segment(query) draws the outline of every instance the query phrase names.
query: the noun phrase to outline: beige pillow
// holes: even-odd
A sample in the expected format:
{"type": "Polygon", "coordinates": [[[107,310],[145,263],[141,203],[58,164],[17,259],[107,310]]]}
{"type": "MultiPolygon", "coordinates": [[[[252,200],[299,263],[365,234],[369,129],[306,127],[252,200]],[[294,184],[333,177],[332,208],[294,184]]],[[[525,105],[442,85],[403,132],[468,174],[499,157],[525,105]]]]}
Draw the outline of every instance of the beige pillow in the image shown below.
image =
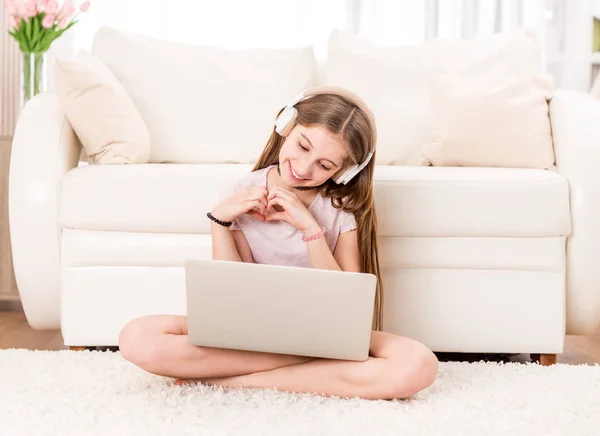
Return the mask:
{"type": "Polygon", "coordinates": [[[540,51],[537,36],[530,31],[518,30],[465,40],[455,39],[439,39],[417,46],[386,46],[378,44],[366,37],[342,30],[335,30],[330,36],[327,59],[325,63],[325,83],[344,86],[356,92],[370,105],[376,116],[378,133],[377,163],[381,165],[423,165],[422,146],[429,141],[432,135],[433,116],[430,101],[432,79],[441,71],[469,76],[471,80],[504,80],[508,77],[539,74],[540,68],[540,51]]]}
{"type": "Polygon", "coordinates": [[[67,117],[91,161],[100,164],[127,164],[148,162],[151,146],[149,130],[133,102],[123,87],[105,64],[92,54],[82,51],[72,60],[57,60],[55,66],[55,88],[67,117]]]}
{"type": "Polygon", "coordinates": [[[486,82],[481,76],[478,80],[449,73],[440,73],[432,82],[431,100],[433,115],[433,141],[423,147],[423,153],[429,164],[436,166],[511,167],[550,169],[554,168],[554,155],[549,117],[548,102],[552,96],[552,88],[549,82],[537,77],[529,76],[514,77],[503,81],[486,82]]]}

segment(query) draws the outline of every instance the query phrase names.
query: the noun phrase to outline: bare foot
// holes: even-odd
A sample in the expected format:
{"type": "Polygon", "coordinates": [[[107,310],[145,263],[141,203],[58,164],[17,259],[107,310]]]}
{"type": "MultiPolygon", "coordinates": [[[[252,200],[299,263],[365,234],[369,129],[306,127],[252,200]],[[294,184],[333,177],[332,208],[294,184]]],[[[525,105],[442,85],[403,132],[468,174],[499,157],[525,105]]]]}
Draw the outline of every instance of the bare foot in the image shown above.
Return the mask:
{"type": "MultiPolygon", "coordinates": [[[[214,385],[226,387],[253,387],[252,382],[257,374],[268,373],[273,370],[268,370],[266,371],[237,375],[233,376],[217,377],[198,379],[176,379],[174,384],[178,386],[189,384],[201,383],[207,385],[214,385]]],[[[300,365],[317,359],[310,357],[293,356],[295,362],[289,365],[285,365],[280,367],[300,365]]],[[[279,367],[274,369],[280,369],[279,367]]]]}
{"type": "Polygon", "coordinates": [[[180,386],[182,385],[189,384],[200,383],[203,381],[200,379],[176,379],[174,383],[174,385],[180,386]]]}
{"type": "Polygon", "coordinates": [[[216,386],[231,387],[240,386],[240,381],[238,376],[233,376],[229,377],[210,378],[202,379],[177,379],[174,381],[174,385],[179,386],[201,383],[210,386],[216,386]]]}
{"type": "Polygon", "coordinates": [[[236,376],[222,377],[208,378],[202,380],[203,384],[211,386],[234,387],[252,387],[250,380],[252,379],[253,373],[236,376]]]}

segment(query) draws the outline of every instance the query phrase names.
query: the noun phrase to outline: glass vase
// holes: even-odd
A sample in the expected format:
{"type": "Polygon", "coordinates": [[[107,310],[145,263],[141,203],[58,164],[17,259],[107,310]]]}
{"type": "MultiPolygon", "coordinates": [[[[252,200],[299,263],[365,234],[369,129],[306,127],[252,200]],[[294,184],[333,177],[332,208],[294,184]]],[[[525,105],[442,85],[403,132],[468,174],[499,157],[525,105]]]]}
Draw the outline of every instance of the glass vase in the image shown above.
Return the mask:
{"type": "Polygon", "coordinates": [[[23,106],[32,98],[36,95],[46,90],[46,52],[40,53],[22,53],[22,79],[23,101],[23,106]]]}

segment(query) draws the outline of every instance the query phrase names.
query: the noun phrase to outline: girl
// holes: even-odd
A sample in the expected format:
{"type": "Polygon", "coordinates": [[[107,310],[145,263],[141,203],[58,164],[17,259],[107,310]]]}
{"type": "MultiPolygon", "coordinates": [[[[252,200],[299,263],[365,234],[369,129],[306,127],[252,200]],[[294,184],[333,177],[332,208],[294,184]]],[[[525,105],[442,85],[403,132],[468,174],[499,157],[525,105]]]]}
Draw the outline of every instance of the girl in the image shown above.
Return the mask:
{"type": "Polygon", "coordinates": [[[345,361],[194,346],[187,341],[187,317],[172,315],[149,315],[130,321],[120,333],[119,346],[123,357],[149,372],[178,379],[176,383],[196,381],[211,385],[257,388],[274,388],[284,391],[377,399],[406,398],[431,385],[437,376],[438,360],[430,350],[415,340],[380,331],[382,324],[382,287],[379,267],[373,185],[376,126],[371,110],[357,95],[341,87],[321,86],[305,91],[279,113],[271,136],[253,171],[240,180],[207,215],[211,220],[213,259],[286,265],[371,273],[378,277],[369,359],[364,362],[345,361]]]}

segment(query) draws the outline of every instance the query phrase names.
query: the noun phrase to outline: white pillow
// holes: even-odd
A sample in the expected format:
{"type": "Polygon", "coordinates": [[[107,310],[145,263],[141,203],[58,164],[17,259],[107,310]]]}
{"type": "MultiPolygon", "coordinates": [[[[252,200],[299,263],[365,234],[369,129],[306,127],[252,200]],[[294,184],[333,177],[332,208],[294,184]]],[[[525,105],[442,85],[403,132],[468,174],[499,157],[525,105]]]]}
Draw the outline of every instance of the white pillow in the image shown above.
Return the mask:
{"type": "Polygon", "coordinates": [[[102,164],[118,164],[147,163],[151,146],[149,132],[137,109],[125,90],[109,69],[96,57],[82,50],[73,60],[60,59],[55,62],[55,88],[63,109],[91,162],[102,164]]]}
{"type": "Polygon", "coordinates": [[[419,46],[404,47],[381,46],[364,37],[341,30],[335,30],[330,37],[328,57],[326,64],[325,83],[341,85],[353,90],[365,99],[375,114],[378,126],[377,163],[385,165],[423,165],[428,164],[421,151],[422,146],[431,142],[433,131],[433,117],[431,105],[431,80],[442,71],[469,74],[475,81],[484,80],[488,83],[513,77],[538,74],[540,69],[540,51],[538,42],[534,35],[525,31],[517,31],[469,40],[438,40],[419,46]]]}
{"type": "Polygon", "coordinates": [[[259,49],[239,50],[200,46],[157,40],[106,27],[102,27],[94,39],[93,52],[111,69],[127,91],[138,108],[150,131],[152,140],[150,162],[203,163],[254,163],[260,155],[272,131],[277,112],[304,89],[315,85],[317,72],[315,56],[312,47],[281,49],[259,49]]]}
{"type": "Polygon", "coordinates": [[[430,164],[437,166],[508,167],[550,169],[554,167],[554,155],[548,105],[553,93],[551,85],[544,80],[530,76],[524,76],[496,83],[476,82],[467,77],[451,74],[441,74],[433,81],[432,96],[433,120],[433,140],[423,148],[424,154],[430,164]]]}

